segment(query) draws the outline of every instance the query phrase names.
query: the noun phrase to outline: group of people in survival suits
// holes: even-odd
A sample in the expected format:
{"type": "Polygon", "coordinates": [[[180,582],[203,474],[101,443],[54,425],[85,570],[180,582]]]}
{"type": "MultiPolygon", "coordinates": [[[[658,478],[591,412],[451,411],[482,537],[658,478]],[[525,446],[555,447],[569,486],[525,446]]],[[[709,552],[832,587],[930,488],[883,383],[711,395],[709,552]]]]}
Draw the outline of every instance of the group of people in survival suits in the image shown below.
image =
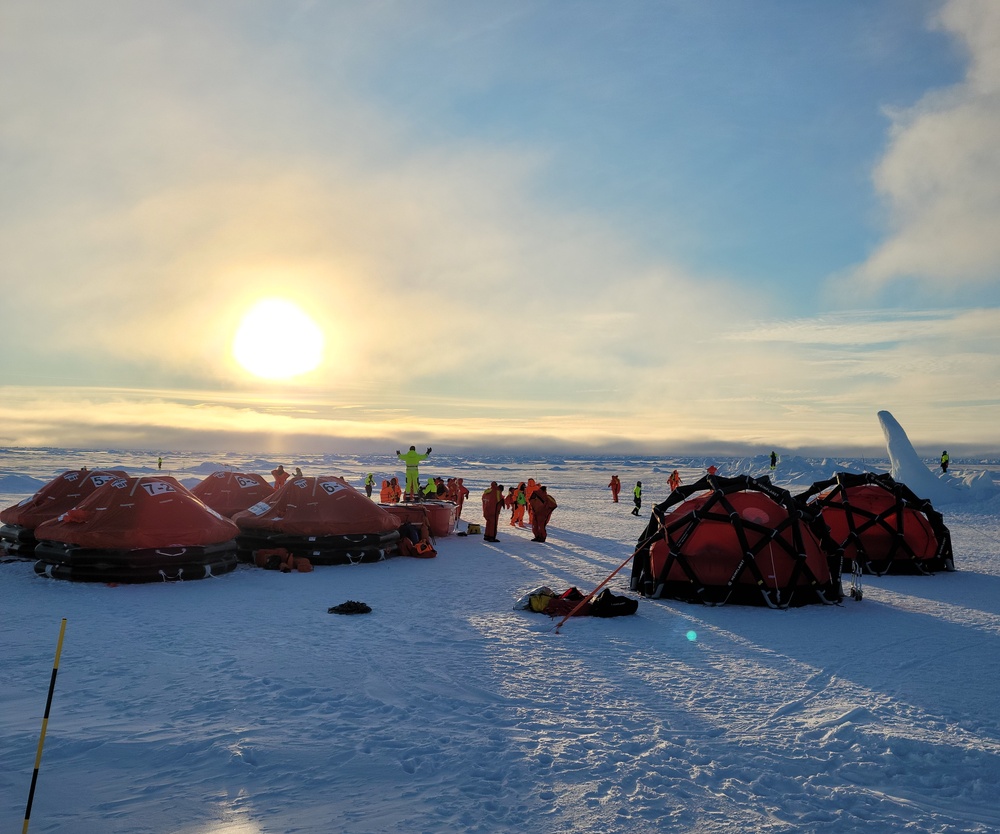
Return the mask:
{"type": "Polygon", "coordinates": [[[532,542],[545,542],[547,537],[547,524],[558,505],[554,497],[549,494],[546,486],[536,482],[532,477],[525,482],[520,482],[517,487],[510,487],[505,495],[503,485],[493,480],[482,495],[483,515],[486,520],[484,540],[491,542],[498,542],[497,534],[502,512],[505,508],[511,510],[510,526],[526,528],[530,525],[533,535],[532,542]],[[525,512],[528,516],[529,524],[524,523],[525,512]]]}
{"type": "MultiPolygon", "coordinates": [[[[531,478],[515,487],[510,487],[506,496],[502,485],[493,480],[482,496],[483,515],[486,521],[484,540],[496,543],[501,512],[506,508],[511,511],[510,526],[525,528],[530,525],[534,542],[545,542],[547,535],[547,523],[558,505],[545,486],[531,478]],[[528,526],[523,522],[526,512],[529,520],[528,526]]],[[[398,460],[404,461],[406,486],[401,488],[397,479],[383,480],[380,496],[381,503],[394,503],[404,500],[442,500],[456,502],[460,516],[465,499],[470,494],[462,478],[429,478],[425,486],[421,488],[419,480],[419,464],[431,454],[432,448],[428,447],[425,454],[418,453],[413,445],[406,453],[396,452],[398,460]]],[[[366,490],[373,476],[369,474],[366,478],[366,490]]]]}
{"type": "MultiPolygon", "coordinates": [[[[446,480],[439,477],[428,478],[426,485],[420,485],[419,464],[431,454],[432,448],[428,447],[425,454],[418,453],[413,445],[406,453],[396,452],[397,458],[403,461],[405,466],[405,487],[401,486],[397,477],[382,480],[379,496],[380,502],[384,504],[415,501],[435,500],[450,501],[456,504],[460,515],[465,499],[471,494],[465,486],[463,478],[450,478],[446,480]]],[[[374,474],[370,473],[365,478],[366,492],[371,495],[370,491],[375,482],[374,474]]]]}
{"type": "MultiPolygon", "coordinates": [[[[635,486],[632,491],[634,507],[631,513],[633,515],[638,515],[641,508],[642,500],[642,481],[637,481],[635,486]]],[[[619,503],[618,497],[622,487],[618,474],[616,474],[611,476],[611,480],[608,486],[612,492],[612,499],[613,503],[619,503]]]]}
{"type": "Polygon", "coordinates": [[[274,481],[275,492],[282,487],[290,477],[298,478],[303,477],[303,473],[300,467],[295,467],[294,473],[290,473],[285,470],[283,466],[279,464],[275,469],[270,472],[274,481]]]}
{"type": "Polygon", "coordinates": [[[470,495],[468,488],[464,486],[464,478],[451,478],[443,479],[439,477],[429,478],[426,484],[421,487],[418,482],[416,492],[412,494],[405,493],[396,477],[382,481],[379,499],[381,503],[398,503],[402,501],[439,500],[450,501],[458,505],[460,511],[465,499],[470,495]]]}

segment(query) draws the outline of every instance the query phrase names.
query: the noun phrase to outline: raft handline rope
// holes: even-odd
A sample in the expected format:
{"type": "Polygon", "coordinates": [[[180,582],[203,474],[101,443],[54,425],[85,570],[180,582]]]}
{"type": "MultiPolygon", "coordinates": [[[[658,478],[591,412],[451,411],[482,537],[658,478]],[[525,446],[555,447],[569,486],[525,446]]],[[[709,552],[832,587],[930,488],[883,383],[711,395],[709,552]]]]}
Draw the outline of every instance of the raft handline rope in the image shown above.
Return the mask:
{"type": "MultiPolygon", "coordinates": [[[[776,596],[776,602],[780,608],[781,602],[781,591],[778,579],[776,567],[774,562],[773,551],[773,536],[772,539],[768,541],[768,551],[772,568],[772,579],[773,577],[776,596]]],[[[791,587],[789,590],[789,598],[791,598],[791,587]]]]}
{"type": "Polygon", "coordinates": [[[22,834],[26,834],[28,830],[34,793],[40,766],[44,742],[56,680],[67,620],[62,618],[54,661],[43,718],[34,767],[23,823],[22,834]]]}

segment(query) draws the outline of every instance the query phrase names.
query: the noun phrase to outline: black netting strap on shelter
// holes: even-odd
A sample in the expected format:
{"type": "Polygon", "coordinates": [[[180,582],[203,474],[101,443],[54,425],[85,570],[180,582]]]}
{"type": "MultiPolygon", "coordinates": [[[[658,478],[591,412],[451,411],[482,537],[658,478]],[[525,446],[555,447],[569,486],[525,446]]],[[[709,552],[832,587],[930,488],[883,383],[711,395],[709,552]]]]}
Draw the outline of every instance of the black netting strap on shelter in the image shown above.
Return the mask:
{"type": "Polygon", "coordinates": [[[808,590],[825,603],[839,602],[839,570],[831,573],[835,580],[828,585],[820,581],[807,562],[801,526],[808,526],[819,539],[825,536],[826,530],[817,511],[796,502],[788,492],[773,485],[766,476],[758,479],[747,476],[725,478],[715,475],[707,475],[699,481],[674,490],[666,501],[655,506],[633,561],[632,590],[651,596],[663,595],[667,577],[675,564],[689,580],[686,588],[674,587],[672,595],[711,605],[720,605],[730,601],[735,593],[742,597],[749,586],[739,583],[745,572],[750,574],[758,601],[774,608],[788,607],[799,592],[808,590]],[[684,553],[684,545],[699,525],[708,522],[716,522],[733,526],[742,556],[725,586],[710,588],[700,579],[696,567],[684,553]],[[729,500],[730,494],[750,491],[763,493],[786,510],[787,517],[774,528],[742,517],[729,500]],[[772,560],[774,547],[793,562],[789,580],[785,587],[770,588],[757,562],[766,549],[772,560]],[[671,508],[693,496],[705,492],[710,493],[706,502],[697,509],[667,524],[663,520],[671,508]],[[668,552],[662,569],[654,576],[650,555],[651,546],[661,539],[666,542],[668,552]]]}
{"type": "Polygon", "coordinates": [[[955,570],[950,533],[944,524],[942,514],[934,510],[929,500],[919,498],[904,484],[897,482],[888,473],[837,473],[834,477],[817,483],[795,498],[801,505],[819,508],[832,507],[843,509],[848,529],[848,538],[836,544],[843,550],[852,543],[859,557],[856,561],[868,572],[879,575],[889,572],[898,558],[903,558],[915,570],[927,574],[934,570],[955,570]],[[926,518],[937,542],[936,556],[930,560],[918,559],[908,540],[905,522],[906,509],[920,513],[926,518]],[[881,488],[893,496],[893,503],[877,513],[851,503],[849,489],[869,485],[881,488]],[[877,527],[890,535],[889,550],[885,557],[875,559],[868,553],[864,539],[865,533],[877,527]],[[894,524],[887,520],[894,515],[894,524]]]}

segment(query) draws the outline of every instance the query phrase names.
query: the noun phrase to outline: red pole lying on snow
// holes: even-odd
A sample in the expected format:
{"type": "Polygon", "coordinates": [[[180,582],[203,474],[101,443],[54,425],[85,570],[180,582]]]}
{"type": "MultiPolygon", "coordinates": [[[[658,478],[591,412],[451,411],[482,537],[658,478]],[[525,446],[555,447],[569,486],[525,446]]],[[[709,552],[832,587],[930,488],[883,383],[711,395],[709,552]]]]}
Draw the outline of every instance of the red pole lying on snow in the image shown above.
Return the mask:
{"type": "Polygon", "coordinates": [[[631,561],[641,548],[641,545],[628,557],[604,580],[587,596],[580,600],[576,606],[568,613],[563,618],[554,628],[555,633],[559,634],[559,630],[566,621],[585,605],[590,602],[597,593],[623,568],[631,561]]]}
{"type": "Polygon", "coordinates": [[[659,535],[663,525],[661,516],[657,514],[654,507],[653,516],[658,522],[658,529],[637,544],[636,549],[604,580],[588,595],[578,602],[576,606],[567,614],[562,619],[553,629],[557,634],[564,623],[586,604],[591,601],[598,592],[644,548],[648,546],[659,535]]]}

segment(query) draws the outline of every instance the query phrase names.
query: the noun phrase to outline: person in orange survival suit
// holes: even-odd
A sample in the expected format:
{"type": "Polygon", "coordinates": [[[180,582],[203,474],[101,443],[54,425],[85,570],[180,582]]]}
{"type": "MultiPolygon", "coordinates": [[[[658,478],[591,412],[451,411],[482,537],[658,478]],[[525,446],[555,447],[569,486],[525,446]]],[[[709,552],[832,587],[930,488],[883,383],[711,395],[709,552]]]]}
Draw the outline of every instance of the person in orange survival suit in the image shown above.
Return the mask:
{"type": "Polygon", "coordinates": [[[278,465],[276,469],[272,470],[271,474],[274,479],[274,489],[277,490],[283,486],[289,477],[289,473],[284,470],[283,465],[278,465]]]}
{"type": "Polygon", "coordinates": [[[547,524],[554,510],[558,506],[554,498],[548,494],[546,486],[540,485],[532,495],[529,503],[533,505],[532,524],[532,531],[534,535],[532,542],[545,542],[547,535],[547,524]]]}
{"type": "Polygon", "coordinates": [[[402,496],[402,490],[396,477],[392,477],[389,484],[390,490],[390,503],[400,503],[402,496]]]}
{"type": "Polygon", "coordinates": [[[381,503],[386,504],[391,502],[392,492],[389,481],[387,479],[383,479],[381,484],[380,495],[379,499],[381,503]]]}
{"type": "Polygon", "coordinates": [[[529,524],[533,524],[533,506],[531,502],[531,497],[540,485],[532,478],[528,478],[525,489],[525,496],[527,503],[527,509],[529,524]]]}
{"type": "Polygon", "coordinates": [[[528,526],[524,524],[524,517],[527,504],[527,498],[525,492],[526,487],[523,482],[518,485],[515,497],[511,521],[511,525],[523,528],[528,526]]]}
{"type": "Polygon", "coordinates": [[[498,542],[497,533],[500,515],[504,505],[503,485],[499,485],[493,480],[482,496],[483,515],[486,521],[484,540],[491,542],[498,542]]]}
{"type": "Polygon", "coordinates": [[[470,491],[464,485],[464,479],[460,477],[456,479],[456,489],[458,510],[456,515],[460,517],[464,501],[470,494],[470,491]]]}
{"type": "Polygon", "coordinates": [[[621,488],[621,483],[618,475],[613,475],[608,486],[611,490],[613,503],[619,503],[619,495],[621,488]]]}
{"type": "Polygon", "coordinates": [[[511,511],[510,526],[514,525],[513,517],[516,498],[516,491],[514,486],[509,487],[504,499],[504,504],[505,508],[511,511]]]}
{"type": "Polygon", "coordinates": [[[677,469],[673,470],[668,479],[668,485],[671,491],[676,490],[680,486],[681,482],[681,478],[677,469]]]}

